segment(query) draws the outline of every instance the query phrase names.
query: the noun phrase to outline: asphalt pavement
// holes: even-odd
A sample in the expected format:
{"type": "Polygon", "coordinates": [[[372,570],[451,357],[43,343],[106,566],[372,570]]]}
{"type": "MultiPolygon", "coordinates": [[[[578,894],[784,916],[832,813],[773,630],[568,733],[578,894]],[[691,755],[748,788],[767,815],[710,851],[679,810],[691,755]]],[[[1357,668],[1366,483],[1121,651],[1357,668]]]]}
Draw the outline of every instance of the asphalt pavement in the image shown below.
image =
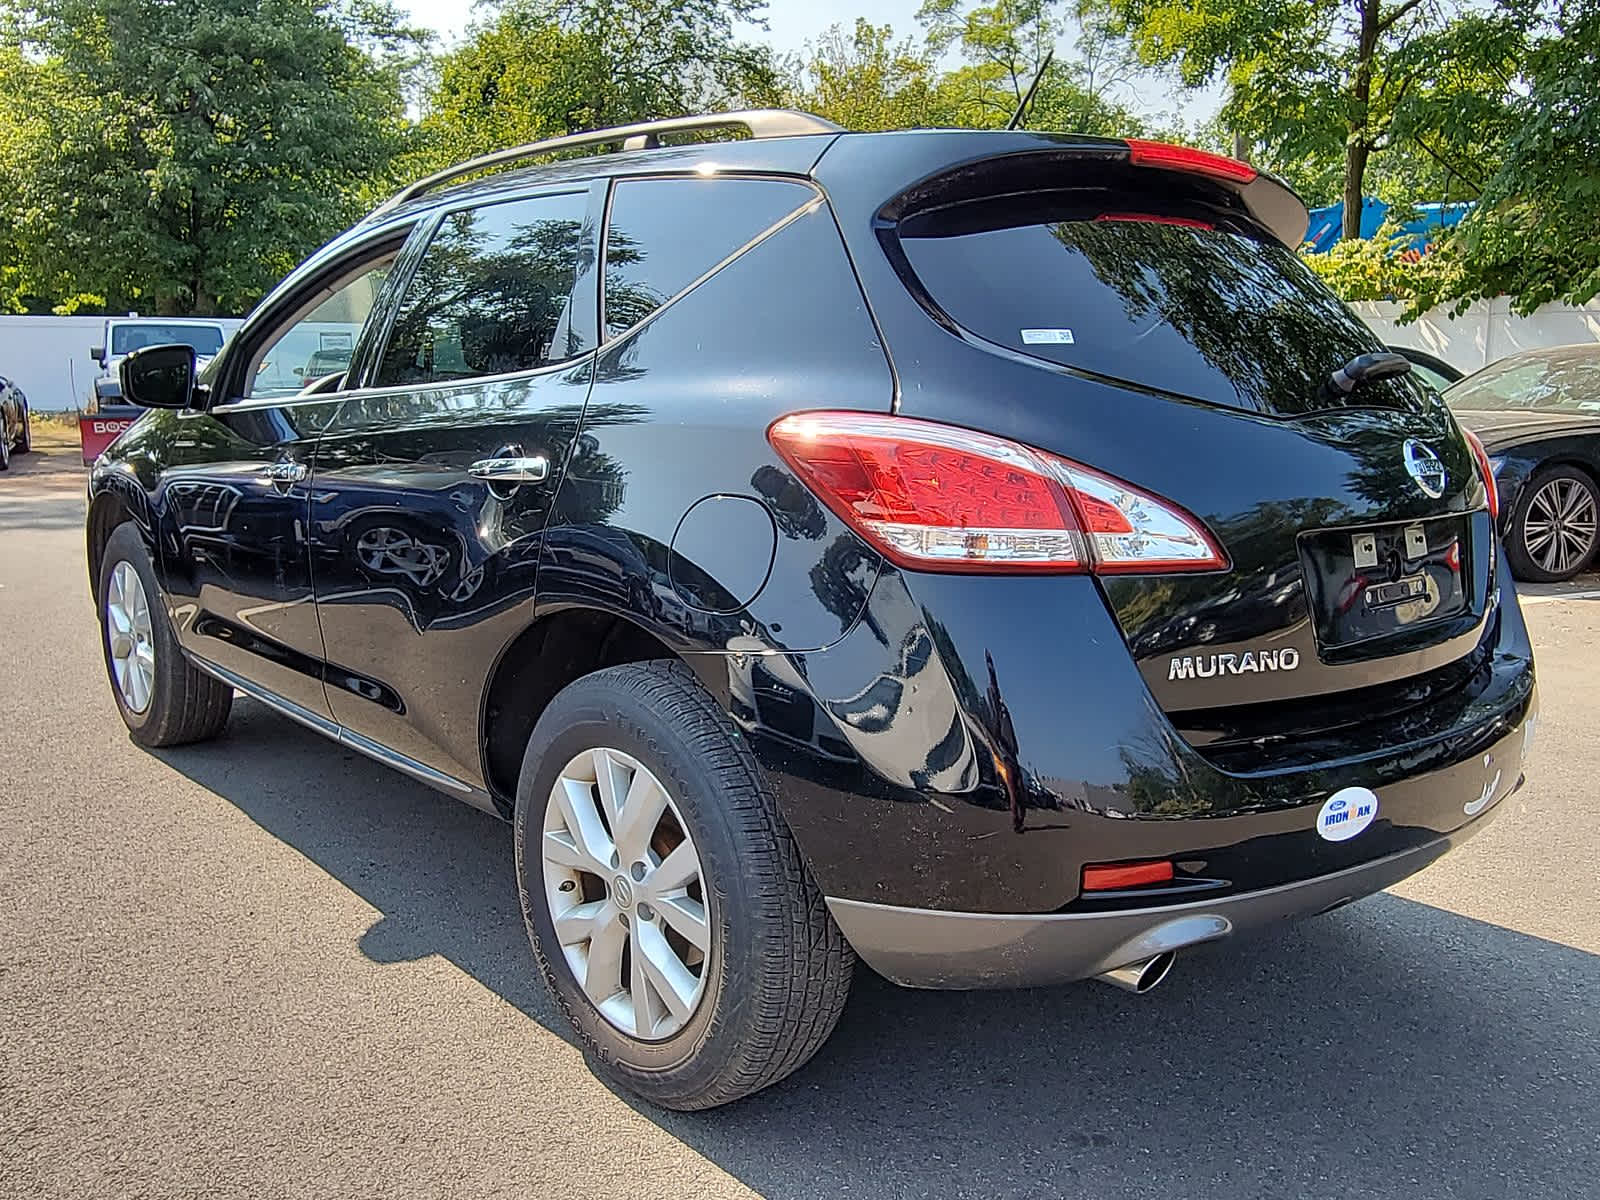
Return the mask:
{"type": "Polygon", "coordinates": [[[0,475],[0,1197],[250,1196],[787,1197],[1593,1197],[1600,1193],[1600,742],[1593,719],[1600,650],[1600,599],[1543,595],[1526,609],[1539,650],[1543,709],[1527,787],[1466,847],[1389,893],[1293,927],[1189,955],[1159,991],[1136,998],[1093,983],[1016,993],[915,994],[862,973],[838,1033],[806,1069],[745,1103],[696,1116],[659,1112],[608,1090],[591,1075],[539,984],[517,911],[508,827],[337,747],[242,698],[217,743],[152,755],[128,740],[108,695],[82,561],[82,474],[60,450],[0,475]]]}

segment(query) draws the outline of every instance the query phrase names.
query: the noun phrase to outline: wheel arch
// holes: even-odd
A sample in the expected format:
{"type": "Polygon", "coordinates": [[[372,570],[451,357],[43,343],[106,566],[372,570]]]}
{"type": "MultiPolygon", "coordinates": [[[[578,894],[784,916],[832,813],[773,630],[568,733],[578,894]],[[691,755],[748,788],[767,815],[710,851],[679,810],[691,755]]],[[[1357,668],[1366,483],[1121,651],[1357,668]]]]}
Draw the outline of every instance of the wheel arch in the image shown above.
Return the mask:
{"type": "Polygon", "coordinates": [[[683,660],[704,684],[713,683],[706,673],[718,656],[677,652],[665,638],[631,616],[598,607],[570,605],[542,613],[504,647],[488,675],[479,712],[480,755],[487,790],[507,816],[513,803],[522,757],[535,723],[553,698],[570,683],[596,671],[627,663],[657,660],[683,660]]]}
{"type": "MultiPolygon", "coordinates": [[[[105,488],[97,491],[90,499],[86,522],[86,546],[90,591],[97,610],[101,599],[99,594],[100,576],[105,547],[117,527],[135,519],[135,510],[124,495],[115,489],[105,488]]],[[[140,523],[153,563],[158,561],[147,528],[140,523]]]]}

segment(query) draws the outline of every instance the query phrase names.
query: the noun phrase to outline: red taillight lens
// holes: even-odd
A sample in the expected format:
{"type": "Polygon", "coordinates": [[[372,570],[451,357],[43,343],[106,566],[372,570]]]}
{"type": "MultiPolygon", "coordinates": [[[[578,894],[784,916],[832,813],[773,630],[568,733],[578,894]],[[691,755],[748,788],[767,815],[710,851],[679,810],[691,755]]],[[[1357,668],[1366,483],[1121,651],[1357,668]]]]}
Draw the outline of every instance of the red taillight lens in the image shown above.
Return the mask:
{"type": "Polygon", "coordinates": [[[769,441],[796,473],[830,508],[896,564],[917,569],[989,572],[1154,572],[1215,570],[1227,565],[1223,555],[1197,520],[1158,498],[1073,462],[986,434],[920,420],[843,412],[786,415],[769,428],[769,441]]]}
{"type": "Polygon", "coordinates": [[[1257,178],[1258,172],[1247,163],[1206,151],[1184,146],[1138,139],[1126,139],[1133,165],[1187,172],[1237,183],[1250,183],[1257,178]]]}
{"type": "Polygon", "coordinates": [[[1488,507],[1492,522],[1497,523],[1499,512],[1499,498],[1493,469],[1486,449],[1479,437],[1470,431],[1463,431],[1479,468],[1486,490],[1488,507]]]}
{"type": "Polygon", "coordinates": [[[1147,861],[1143,862],[1093,865],[1082,868],[1082,891],[1118,890],[1171,882],[1175,877],[1174,865],[1169,861],[1147,861]]]}

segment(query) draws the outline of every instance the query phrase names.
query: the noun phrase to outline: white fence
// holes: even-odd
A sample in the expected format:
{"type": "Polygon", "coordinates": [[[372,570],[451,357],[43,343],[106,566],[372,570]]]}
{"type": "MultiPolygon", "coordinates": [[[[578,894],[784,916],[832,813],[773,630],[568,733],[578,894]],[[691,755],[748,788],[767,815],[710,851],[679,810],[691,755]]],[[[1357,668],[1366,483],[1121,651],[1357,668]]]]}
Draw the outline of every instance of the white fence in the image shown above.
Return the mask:
{"type": "MultiPolygon", "coordinates": [[[[12,379],[20,386],[35,411],[59,411],[85,407],[92,394],[92,381],[99,373],[99,365],[88,357],[90,348],[102,342],[105,316],[0,316],[0,376],[12,379]]],[[[230,335],[242,321],[236,317],[216,319],[230,335]]]]}
{"type": "Polygon", "coordinates": [[[1553,345],[1600,342],[1600,299],[1579,307],[1546,304],[1527,317],[1514,315],[1508,298],[1474,302],[1460,317],[1448,317],[1441,308],[1432,310],[1415,322],[1400,326],[1395,320],[1405,307],[1395,302],[1361,302],[1351,305],[1387,343],[1426,350],[1468,373],[1517,351],[1553,345]]]}

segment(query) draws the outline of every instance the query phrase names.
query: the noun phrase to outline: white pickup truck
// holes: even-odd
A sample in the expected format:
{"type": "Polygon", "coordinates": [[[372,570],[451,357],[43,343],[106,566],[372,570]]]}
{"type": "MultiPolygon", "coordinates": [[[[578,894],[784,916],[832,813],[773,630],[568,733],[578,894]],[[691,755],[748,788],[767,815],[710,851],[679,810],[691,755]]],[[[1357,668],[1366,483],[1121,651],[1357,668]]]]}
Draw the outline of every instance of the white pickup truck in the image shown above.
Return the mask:
{"type": "Polygon", "coordinates": [[[222,347],[226,334],[221,323],[193,319],[130,316],[107,318],[101,343],[90,350],[90,356],[102,369],[94,381],[95,408],[101,412],[122,406],[121,389],[117,369],[122,359],[135,350],[154,345],[185,344],[194,347],[200,365],[210,360],[222,347]]]}

